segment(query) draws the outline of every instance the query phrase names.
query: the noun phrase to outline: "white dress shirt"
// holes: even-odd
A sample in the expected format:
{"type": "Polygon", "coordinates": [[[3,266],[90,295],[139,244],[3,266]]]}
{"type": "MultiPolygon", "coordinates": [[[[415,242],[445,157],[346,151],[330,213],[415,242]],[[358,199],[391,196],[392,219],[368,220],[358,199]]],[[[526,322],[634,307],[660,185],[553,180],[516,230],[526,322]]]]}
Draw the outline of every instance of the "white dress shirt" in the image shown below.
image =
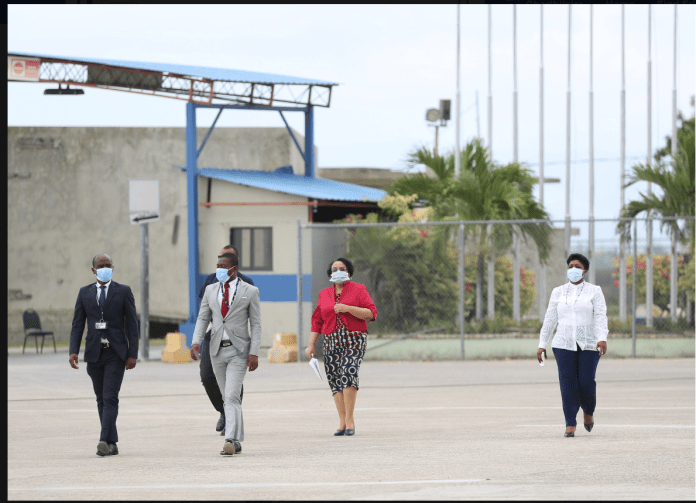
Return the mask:
{"type": "MultiPolygon", "coordinates": [[[[239,278],[237,277],[229,282],[228,299],[231,308],[232,301],[235,296],[236,290],[238,286],[239,278]]],[[[223,299],[224,283],[220,282],[218,290],[218,302],[222,310],[223,299]]],[[[223,326],[223,333],[222,340],[230,340],[227,330],[223,326]]],[[[210,323],[208,329],[210,330],[212,323],[210,323]]]]}
{"type": "Polygon", "coordinates": [[[552,348],[557,348],[576,351],[576,344],[583,350],[597,350],[597,343],[601,341],[607,342],[608,330],[605,299],[600,287],[584,281],[577,285],[569,282],[553,289],[540,334],[539,348],[546,349],[554,329],[558,327],[552,342],[552,348]]]}
{"type": "MultiPolygon", "coordinates": [[[[108,294],[108,289],[110,285],[111,281],[110,279],[105,285],[101,285],[98,281],[96,282],[97,290],[97,296],[96,294],[97,303],[99,303],[100,296],[101,292],[101,288],[105,288],[105,294],[104,292],[105,299],[107,298],[108,294]]],[[[103,343],[107,343],[109,341],[104,337],[102,337],[101,340],[103,343]]],[[[99,306],[102,308],[103,310],[103,306],[99,306]]]]}

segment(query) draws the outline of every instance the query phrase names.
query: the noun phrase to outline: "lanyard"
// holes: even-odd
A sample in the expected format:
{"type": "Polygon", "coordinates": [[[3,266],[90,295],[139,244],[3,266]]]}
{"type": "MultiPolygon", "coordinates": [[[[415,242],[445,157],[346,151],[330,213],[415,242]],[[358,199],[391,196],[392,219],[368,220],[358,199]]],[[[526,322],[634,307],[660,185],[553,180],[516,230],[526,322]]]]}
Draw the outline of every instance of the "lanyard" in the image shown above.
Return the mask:
{"type": "Polygon", "coordinates": [[[223,287],[221,282],[219,289],[220,288],[222,299],[222,300],[227,306],[228,310],[230,310],[230,307],[234,300],[235,299],[239,284],[239,279],[237,279],[237,280],[233,296],[231,301],[228,303],[224,296],[224,292],[223,287]]]}

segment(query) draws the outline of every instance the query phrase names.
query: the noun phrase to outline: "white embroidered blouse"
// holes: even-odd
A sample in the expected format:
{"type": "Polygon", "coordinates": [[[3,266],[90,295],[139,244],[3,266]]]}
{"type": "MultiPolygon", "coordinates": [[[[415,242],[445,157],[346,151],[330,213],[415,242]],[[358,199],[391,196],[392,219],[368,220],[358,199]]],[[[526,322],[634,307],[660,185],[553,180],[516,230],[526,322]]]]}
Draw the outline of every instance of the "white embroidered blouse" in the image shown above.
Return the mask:
{"type": "Polygon", "coordinates": [[[597,350],[597,342],[602,341],[607,342],[608,331],[606,302],[600,287],[584,281],[577,286],[569,282],[553,289],[540,334],[539,348],[546,348],[556,326],[558,327],[552,342],[552,348],[557,348],[576,351],[576,344],[583,350],[597,350]]]}

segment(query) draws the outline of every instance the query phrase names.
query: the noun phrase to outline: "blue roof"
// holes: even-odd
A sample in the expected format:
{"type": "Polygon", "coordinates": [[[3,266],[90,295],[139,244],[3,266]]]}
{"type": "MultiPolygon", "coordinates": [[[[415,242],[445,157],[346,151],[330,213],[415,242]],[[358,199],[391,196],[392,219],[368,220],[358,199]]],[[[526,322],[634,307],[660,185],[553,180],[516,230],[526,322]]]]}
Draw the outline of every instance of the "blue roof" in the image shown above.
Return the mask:
{"type": "MultiPolygon", "coordinates": [[[[347,183],[319,178],[314,178],[291,174],[263,171],[200,168],[199,175],[242,185],[311,198],[329,200],[365,202],[378,202],[388,193],[383,190],[347,183]]],[[[184,171],[185,167],[177,166],[184,171]]]]}
{"type": "Polygon", "coordinates": [[[49,55],[32,54],[8,51],[8,55],[28,57],[49,58],[70,61],[99,64],[144,70],[173,73],[183,75],[210,79],[216,81],[225,81],[266,84],[289,84],[322,85],[333,86],[339,84],[323,81],[275,74],[197,66],[162,63],[141,62],[103,59],[49,55]]]}

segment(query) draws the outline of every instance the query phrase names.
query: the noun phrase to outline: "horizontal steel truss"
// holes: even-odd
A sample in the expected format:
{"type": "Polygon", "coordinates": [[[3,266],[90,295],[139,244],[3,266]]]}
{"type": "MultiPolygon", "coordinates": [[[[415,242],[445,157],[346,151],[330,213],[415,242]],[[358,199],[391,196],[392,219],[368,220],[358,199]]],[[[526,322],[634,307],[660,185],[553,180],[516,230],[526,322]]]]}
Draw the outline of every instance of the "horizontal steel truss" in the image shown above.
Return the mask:
{"type": "Polygon", "coordinates": [[[111,66],[93,63],[78,63],[56,59],[42,58],[39,73],[39,82],[66,84],[136,93],[178,99],[197,103],[212,104],[213,100],[263,106],[273,106],[274,103],[326,107],[330,106],[332,86],[311,84],[272,84],[220,81],[164,72],[159,72],[111,66]],[[95,75],[111,72],[128,73],[128,84],[110,85],[88,83],[88,69],[95,75]],[[152,86],[153,77],[161,78],[161,85],[152,86]]]}

